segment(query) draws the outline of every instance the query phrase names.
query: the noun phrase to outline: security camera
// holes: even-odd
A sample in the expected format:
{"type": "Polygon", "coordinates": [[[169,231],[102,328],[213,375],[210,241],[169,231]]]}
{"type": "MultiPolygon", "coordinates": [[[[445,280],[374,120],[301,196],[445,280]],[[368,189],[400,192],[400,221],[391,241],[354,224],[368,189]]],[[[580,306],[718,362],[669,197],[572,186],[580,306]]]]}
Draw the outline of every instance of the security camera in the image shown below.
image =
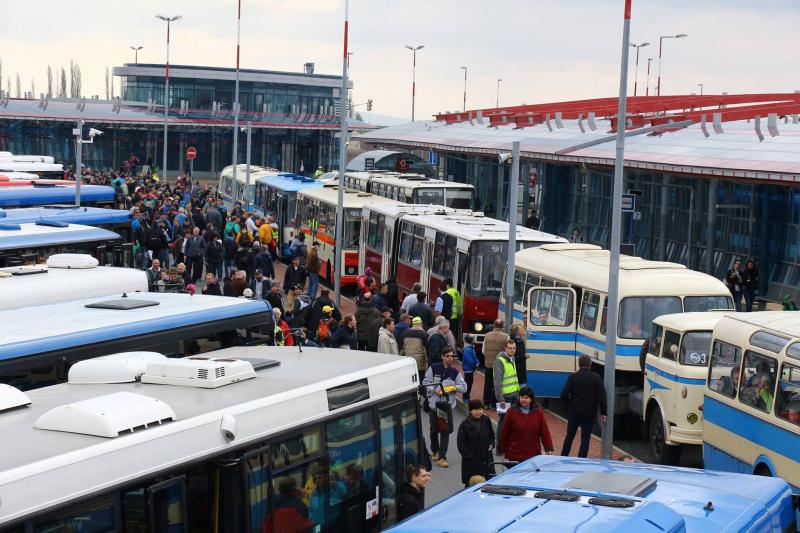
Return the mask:
{"type": "Polygon", "coordinates": [[[96,136],[97,135],[103,135],[103,132],[100,130],[94,128],[90,128],[89,132],[89,136],[92,137],[96,136]]]}
{"type": "Polygon", "coordinates": [[[511,160],[513,156],[512,153],[499,153],[498,156],[499,162],[501,165],[506,164],[510,164],[511,160]]]}
{"type": "Polygon", "coordinates": [[[223,415],[221,422],[220,430],[224,439],[228,443],[232,442],[236,438],[237,434],[236,421],[233,415],[227,413],[223,415]]]}

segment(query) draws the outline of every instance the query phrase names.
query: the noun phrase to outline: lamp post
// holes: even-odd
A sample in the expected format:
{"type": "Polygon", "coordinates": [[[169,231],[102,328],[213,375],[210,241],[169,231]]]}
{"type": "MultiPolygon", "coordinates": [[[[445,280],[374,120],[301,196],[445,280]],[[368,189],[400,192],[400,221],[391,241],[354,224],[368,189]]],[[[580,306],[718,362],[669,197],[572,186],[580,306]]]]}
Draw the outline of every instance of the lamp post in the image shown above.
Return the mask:
{"type": "Polygon", "coordinates": [[[133,50],[135,54],[135,64],[139,65],[138,64],[138,51],[142,49],[144,47],[142,46],[129,46],[129,48],[133,50]]]}
{"type": "Polygon", "coordinates": [[[657,94],[657,96],[661,96],[661,74],[662,54],[663,40],[666,39],[675,38],[675,39],[687,37],[688,34],[680,33],[675,35],[660,36],[659,39],[658,69],[657,94]]]}
{"type": "MultiPolygon", "coordinates": [[[[232,177],[231,179],[234,205],[238,198],[238,183],[237,179],[238,151],[239,115],[239,96],[240,74],[239,65],[240,67],[240,32],[241,10],[241,0],[238,0],[237,19],[237,32],[236,55],[235,90],[233,110],[234,114],[233,142],[232,151],[232,177]]],[[[243,197],[249,193],[246,189],[243,194],[243,197]]]]}
{"type": "Polygon", "coordinates": [[[703,95],[704,85],[703,83],[698,83],[700,84],[697,84],[700,89],[700,93],[701,97],[703,95]]]}
{"type": "Polygon", "coordinates": [[[502,81],[501,77],[497,79],[496,99],[496,108],[499,108],[499,100],[500,88],[500,84],[502,81]]]}
{"type": "Polygon", "coordinates": [[[639,56],[640,48],[644,47],[649,46],[650,42],[646,42],[639,44],[631,43],[630,46],[636,48],[635,71],[634,96],[637,96],[638,82],[638,74],[639,56]]]}
{"type": "Polygon", "coordinates": [[[649,82],[650,68],[651,62],[655,59],[653,58],[648,58],[647,61],[647,69],[646,90],[646,96],[649,96],[649,82]]]}
{"type": "Polygon", "coordinates": [[[168,119],[169,97],[169,55],[170,33],[170,26],[171,22],[181,19],[182,15],[176,15],[172,17],[167,17],[160,15],[156,15],[157,18],[167,23],[166,55],[165,72],[164,110],[164,127],[163,150],[163,163],[161,172],[166,184],[166,177],[168,145],[168,119]]]}
{"type": "Polygon", "coordinates": [[[415,47],[409,45],[405,45],[406,48],[412,51],[412,100],[411,121],[414,122],[415,118],[415,78],[416,56],[416,52],[424,47],[426,45],[419,45],[415,47]]]}
{"type": "Polygon", "coordinates": [[[466,103],[467,81],[467,75],[468,67],[464,66],[459,67],[464,71],[464,82],[463,103],[463,111],[466,111],[466,103]]]}
{"type": "MultiPolygon", "coordinates": [[[[347,148],[347,122],[346,113],[348,66],[348,41],[349,19],[349,0],[345,0],[343,43],[342,85],[340,95],[340,151],[337,204],[335,223],[335,243],[343,243],[344,215],[344,182],[346,166],[347,148]]],[[[344,272],[343,254],[339,248],[335,250],[334,265],[334,288],[336,305],[341,306],[341,278],[344,272]]]]}

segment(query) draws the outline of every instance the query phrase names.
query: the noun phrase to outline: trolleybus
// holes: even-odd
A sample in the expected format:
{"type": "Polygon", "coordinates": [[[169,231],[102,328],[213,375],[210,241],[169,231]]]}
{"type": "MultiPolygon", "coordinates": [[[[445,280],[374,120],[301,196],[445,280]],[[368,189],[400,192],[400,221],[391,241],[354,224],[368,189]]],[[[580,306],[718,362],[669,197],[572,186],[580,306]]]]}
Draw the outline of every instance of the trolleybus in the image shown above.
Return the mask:
{"type": "Polygon", "coordinates": [[[396,498],[406,466],[419,462],[420,426],[416,397],[418,385],[415,365],[410,358],[327,348],[238,347],[182,359],[165,359],[153,354],[95,359],[76,364],[69,373],[69,383],[23,393],[8,389],[0,392],[0,438],[4,443],[0,461],[0,527],[5,531],[129,531],[160,533],[170,531],[213,531],[223,533],[295,531],[331,532],[373,531],[396,523],[396,498]]]}
{"type": "Polygon", "coordinates": [[[427,177],[421,174],[406,174],[394,172],[374,171],[370,172],[349,172],[345,174],[345,185],[350,188],[411,204],[430,204],[441,205],[457,209],[472,209],[474,204],[474,186],[462,183],[440,180],[427,177]]]}
{"type": "Polygon", "coordinates": [[[233,166],[231,165],[225,167],[220,174],[218,187],[218,191],[226,206],[231,207],[238,201],[243,205],[253,205],[255,200],[255,185],[257,177],[264,175],[274,175],[278,173],[278,170],[259,166],[250,165],[250,179],[248,188],[246,171],[248,165],[241,164],[237,166],[236,185],[233,181],[233,166]]]}
{"type": "MultiPolygon", "coordinates": [[[[35,184],[28,186],[0,187],[0,208],[19,207],[26,207],[57,204],[65,204],[74,205],[75,201],[76,190],[74,182],[66,182],[70,185],[45,185],[35,184]]],[[[81,185],[81,205],[105,207],[105,206],[114,207],[115,194],[113,187],[97,185],[81,185]]]]}

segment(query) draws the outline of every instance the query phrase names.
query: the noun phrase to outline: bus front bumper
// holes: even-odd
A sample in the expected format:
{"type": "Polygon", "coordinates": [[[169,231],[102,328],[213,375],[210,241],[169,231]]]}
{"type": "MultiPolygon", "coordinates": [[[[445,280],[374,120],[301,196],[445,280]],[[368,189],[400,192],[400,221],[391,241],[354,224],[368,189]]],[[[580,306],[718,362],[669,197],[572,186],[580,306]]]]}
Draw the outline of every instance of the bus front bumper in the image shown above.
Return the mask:
{"type": "Polygon", "coordinates": [[[674,444],[699,445],[703,445],[702,430],[702,424],[701,427],[697,429],[690,429],[677,426],[670,426],[669,441],[674,444]]]}

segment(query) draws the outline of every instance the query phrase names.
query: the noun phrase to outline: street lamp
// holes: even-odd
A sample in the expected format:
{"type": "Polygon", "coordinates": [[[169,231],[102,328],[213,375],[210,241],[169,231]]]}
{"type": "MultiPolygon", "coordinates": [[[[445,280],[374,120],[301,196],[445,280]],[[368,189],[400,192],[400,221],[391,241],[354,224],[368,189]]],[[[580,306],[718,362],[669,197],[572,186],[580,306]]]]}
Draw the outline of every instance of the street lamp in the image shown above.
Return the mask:
{"type": "Polygon", "coordinates": [[[499,108],[499,100],[500,88],[500,84],[502,80],[503,79],[499,78],[497,80],[496,100],[496,108],[499,108]]]}
{"type": "Polygon", "coordinates": [[[347,57],[347,62],[348,70],[350,67],[350,57],[355,53],[353,52],[348,52],[347,57]]]}
{"type": "Polygon", "coordinates": [[[466,111],[466,102],[467,80],[467,75],[468,67],[464,66],[459,67],[464,71],[464,82],[463,103],[463,111],[466,111]]]}
{"type": "Polygon", "coordinates": [[[703,83],[698,83],[700,84],[697,84],[700,89],[700,93],[701,97],[703,95],[704,85],[703,83]]]}
{"type": "Polygon", "coordinates": [[[406,48],[412,51],[412,100],[411,121],[414,122],[415,116],[415,78],[416,56],[416,52],[424,47],[426,45],[419,45],[415,47],[410,45],[405,45],[405,49],[406,48]]]}
{"type": "Polygon", "coordinates": [[[138,64],[138,51],[142,49],[144,47],[142,46],[129,46],[129,48],[133,50],[135,53],[135,64],[138,64]]]}
{"type": "Polygon", "coordinates": [[[638,72],[639,56],[640,48],[644,47],[649,46],[650,42],[645,42],[640,44],[630,43],[630,46],[636,48],[635,71],[634,96],[637,96],[638,80],[638,72]]]}
{"type": "MultiPolygon", "coordinates": [[[[234,205],[238,198],[238,183],[237,179],[238,151],[239,117],[239,97],[240,75],[239,58],[240,60],[240,32],[241,10],[241,0],[238,0],[237,19],[236,61],[235,82],[235,91],[233,108],[234,116],[233,141],[232,154],[232,177],[231,179],[233,196],[234,205]]],[[[249,191],[245,189],[242,195],[246,205],[249,191]]]]}
{"type": "Polygon", "coordinates": [[[662,54],[663,40],[666,39],[675,38],[675,39],[687,37],[689,35],[682,33],[674,35],[660,36],[659,39],[658,72],[657,93],[659,97],[661,94],[661,72],[662,54]]]}
{"type": "Polygon", "coordinates": [[[650,68],[651,62],[655,59],[653,58],[648,58],[647,61],[647,68],[646,89],[646,96],[649,96],[649,82],[650,68]]]}
{"type": "Polygon", "coordinates": [[[170,26],[171,22],[181,19],[182,15],[176,15],[172,17],[167,17],[160,15],[156,15],[157,18],[167,23],[166,55],[165,72],[164,112],[164,128],[163,151],[163,163],[161,172],[166,183],[168,133],[168,118],[169,96],[169,54],[170,32],[170,26]]]}

